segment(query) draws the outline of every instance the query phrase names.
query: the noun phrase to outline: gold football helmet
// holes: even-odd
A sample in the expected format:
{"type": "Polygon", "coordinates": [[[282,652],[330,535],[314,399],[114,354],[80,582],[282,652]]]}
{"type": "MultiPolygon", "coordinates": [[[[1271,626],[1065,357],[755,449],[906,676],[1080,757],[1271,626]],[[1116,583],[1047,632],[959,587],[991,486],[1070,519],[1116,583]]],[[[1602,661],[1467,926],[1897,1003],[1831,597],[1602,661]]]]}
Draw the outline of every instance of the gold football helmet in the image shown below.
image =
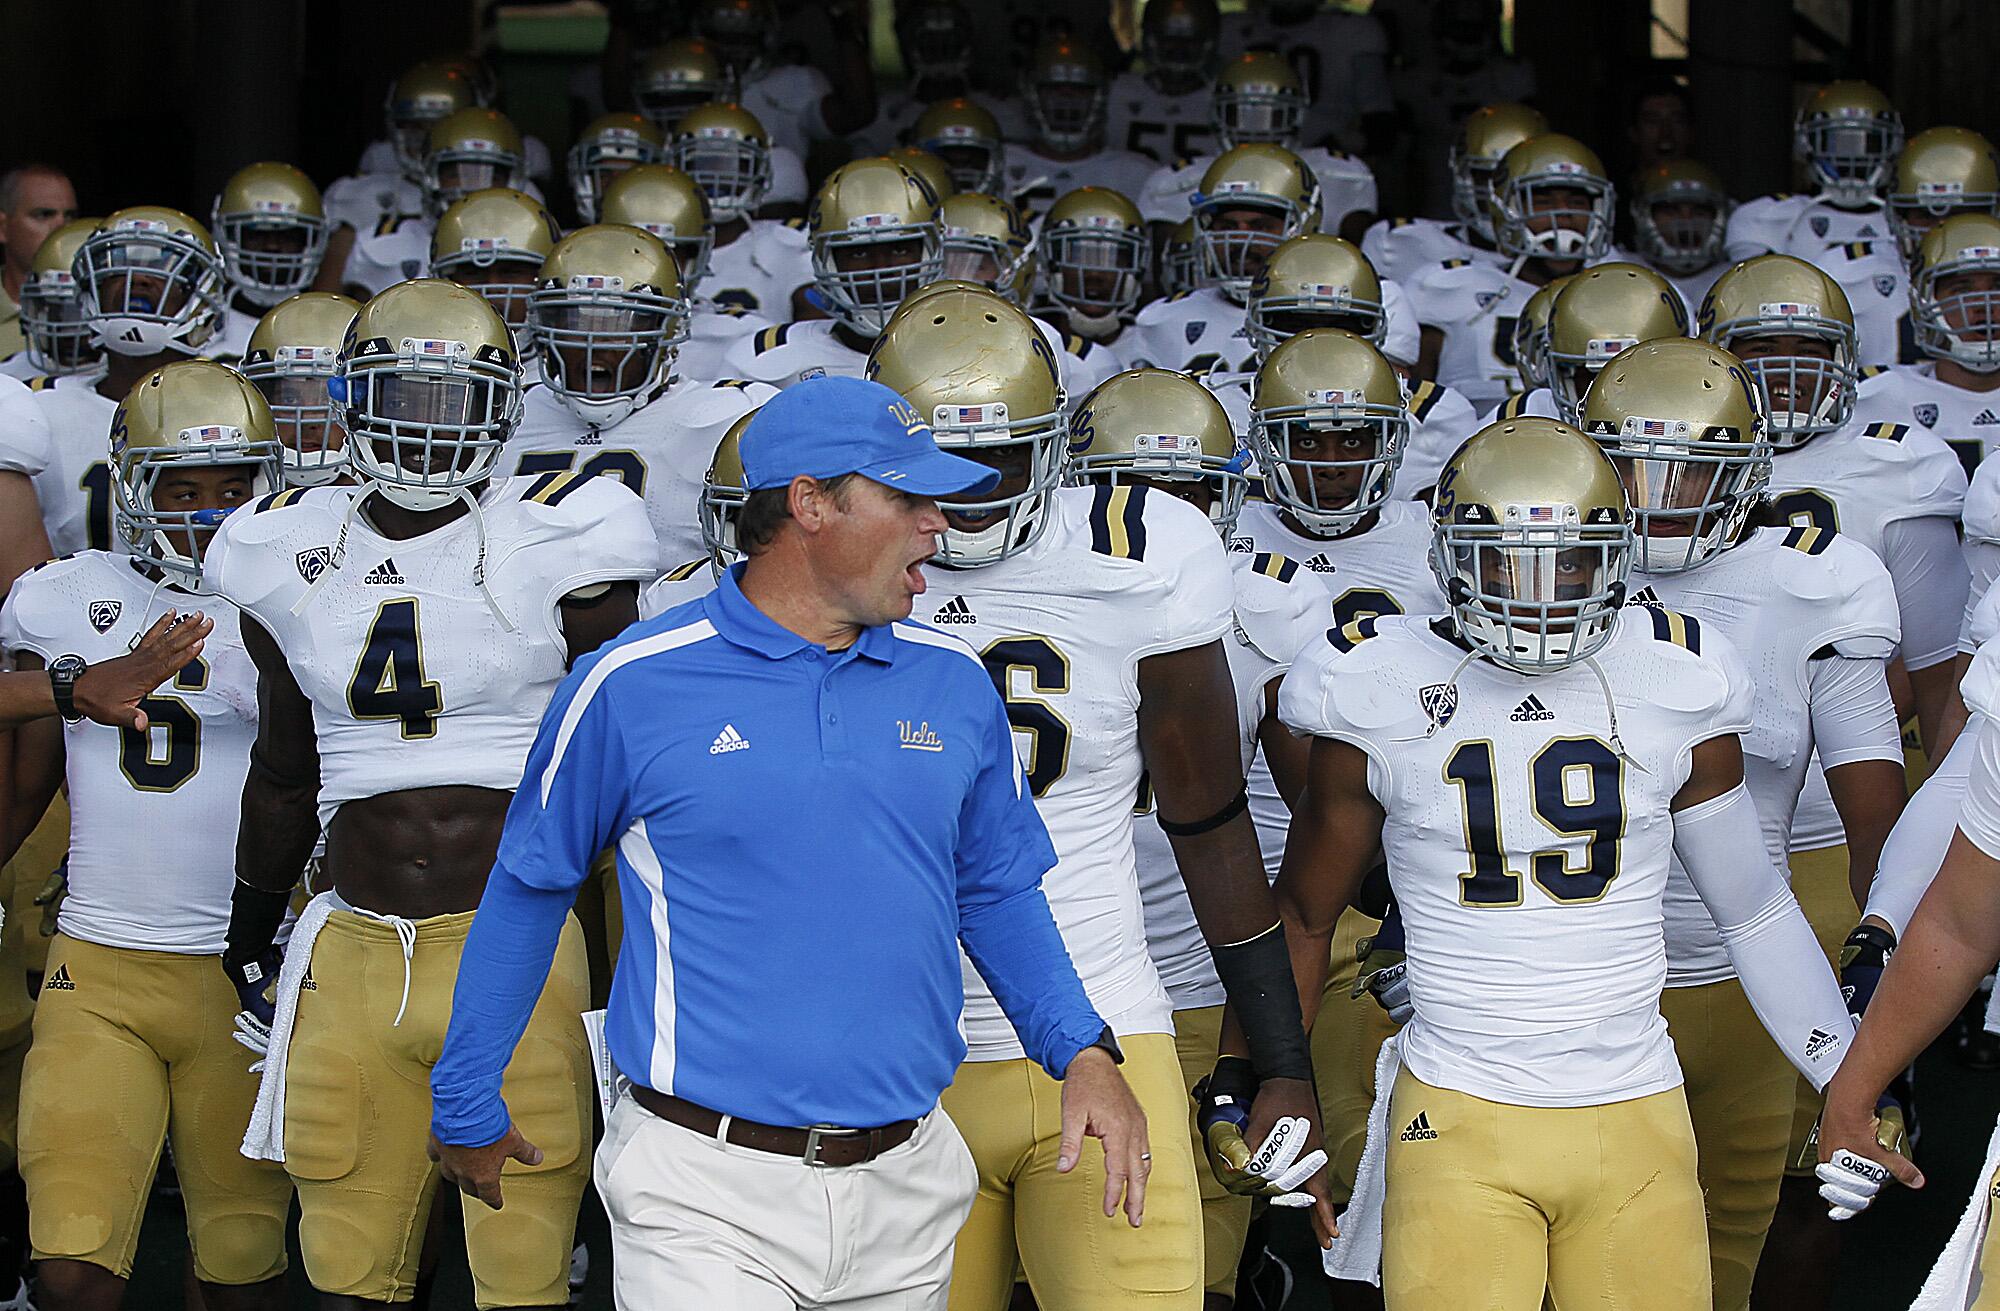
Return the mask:
{"type": "Polygon", "coordinates": [[[1567,274],[1552,279],[1534,292],[1523,304],[1521,312],[1516,319],[1512,337],[1515,367],[1524,393],[1549,386],[1548,343],[1548,322],[1556,297],[1575,275],[1567,274]]]}
{"type": "Polygon", "coordinates": [[[1588,659],[1610,639],[1626,592],[1633,537],[1625,491],[1613,465],[1598,444],[1570,425],[1544,417],[1524,417],[1490,424],[1469,438],[1444,466],[1434,493],[1432,566],[1462,638],[1476,653],[1499,665],[1527,674],[1553,672],[1588,659]]]}
{"type": "Polygon", "coordinates": [[[1280,343],[1264,360],[1253,384],[1249,426],[1250,442],[1262,471],[1265,494],[1310,531],[1331,537],[1346,531],[1386,503],[1407,444],[1411,423],[1399,375],[1370,341],[1334,328],[1309,328],[1280,343]]]}
{"type": "Polygon", "coordinates": [[[1290,239],[1275,250],[1249,289],[1245,330],[1261,363],[1280,342],[1308,327],[1331,327],[1353,332],[1379,348],[1385,339],[1387,323],[1380,280],[1362,250],[1341,238],[1312,233],[1290,239]]]}
{"type": "Polygon", "coordinates": [[[901,393],[931,426],[938,447],[999,469],[1002,481],[990,492],[946,502],[948,526],[934,560],[959,568],[991,564],[1028,548],[1046,525],[1052,493],[1062,477],[1067,405],[1058,363],[1039,326],[1017,307],[988,291],[938,290],[889,323],[871,349],[866,375],[901,393]]]}
{"type": "Polygon", "coordinates": [[[957,190],[950,170],[940,158],[916,146],[903,146],[891,150],[883,157],[903,167],[928,188],[939,203],[955,194],[957,190]]]}
{"type": "Polygon", "coordinates": [[[1197,250],[1202,276],[1220,286],[1231,299],[1241,304],[1269,256],[1285,241],[1318,230],[1322,213],[1321,191],[1315,174],[1298,156],[1282,147],[1264,144],[1240,145],[1220,155],[1207,169],[1192,200],[1197,250]]]}
{"type": "Polygon", "coordinates": [[[1140,51],[1146,61],[1148,78],[1158,89],[1171,94],[1183,94],[1199,87],[1211,77],[1219,46],[1220,16],[1216,0],[1149,0],[1141,14],[1140,51]]]}
{"type": "Polygon", "coordinates": [[[36,251],[22,285],[19,312],[28,362],[42,375],[59,376],[95,370],[102,356],[94,342],[73,265],[84,241],[104,221],[99,218],[77,218],[52,231],[36,251]]]}
{"type": "Polygon", "coordinates": [[[360,305],[346,296],[309,291],[290,298],[267,312],[251,333],[240,372],[264,396],[280,443],[283,479],[287,486],[317,486],[335,482],[346,469],[345,437],[337,425],[326,382],[337,374],[337,356],[360,305]]]}
{"type": "Polygon", "coordinates": [[[1449,168],[1452,180],[1452,210],[1463,226],[1489,241],[1493,238],[1489,208],[1493,185],[1503,156],[1517,144],[1551,130],[1546,118],[1540,111],[1516,103],[1496,103],[1474,110],[1461,125],[1449,150],[1449,168]]]}
{"type": "Polygon", "coordinates": [[[1183,373],[1143,367],[1124,371],[1103,382],[1079,403],[1070,422],[1069,462],[1070,482],[1080,485],[1149,482],[1198,505],[1225,536],[1235,523],[1248,491],[1248,454],[1238,443],[1226,411],[1208,389],[1183,373]]]}
{"type": "Polygon", "coordinates": [[[1819,193],[1837,205],[1853,208],[1876,204],[1903,143],[1903,125],[1899,114],[1880,91],[1863,81],[1836,81],[1819,88],[1796,116],[1794,135],[1794,155],[1804,162],[1809,177],[1819,193]]]}
{"type": "Polygon", "coordinates": [[[600,222],[638,227],[660,239],[676,257],[683,289],[691,294],[708,273],[714,240],[712,214],[705,193],[690,175],[668,164],[640,165],[615,178],[606,190],[601,206],[600,222]]]}
{"type": "Polygon", "coordinates": [[[487,299],[525,342],[529,294],[535,289],[535,273],[560,237],[559,227],[543,207],[527,194],[502,187],[474,192],[455,203],[439,218],[432,237],[430,273],[433,278],[446,278],[474,290],[487,299]]]}
{"type": "Polygon", "coordinates": [[[668,151],[668,160],[692,178],[707,197],[713,220],[723,224],[750,217],[762,204],[772,183],[772,158],[769,137],[759,119],[738,104],[716,103],[692,109],[677,122],[668,151]]]}
{"type": "Polygon", "coordinates": [[[489,478],[502,446],[520,422],[523,393],[519,360],[510,328],[485,298],[452,282],[428,277],[396,283],[363,304],[350,326],[328,387],[349,440],[349,459],[358,480],[393,503],[415,511],[433,510],[465,497],[489,478]]]}
{"type": "Polygon", "coordinates": [[[588,125],[568,154],[567,161],[576,213],[586,225],[597,221],[598,206],[606,188],[616,177],[638,165],[661,162],[665,151],[665,138],[659,129],[642,115],[626,112],[615,112],[599,116],[588,125]]]}
{"type": "Polygon", "coordinates": [[[1978,132],[1959,127],[1933,127],[1913,136],[1898,155],[1887,199],[1888,219],[1906,266],[1913,265],[1924,235],[1942,219],[1959,212],[2000,213],[2000,161],[1991,142],[1978,132]]]}
{"type": "Polygon", "coordinates": [[[454,60],[427,60],[412,67],[396,78],[387,95],[384,107],[385,126],[401,173],[412,181],[421,181],[430,127],[456,111],[482,103],[464,65],[454,60]]]}
{"type": "Polygon", "coordinates": [[[917,119],[910,138],[916,146],[943,161],[957,190],[997,194],[1003,183],[1005,172],[1004,136],[991,112],[968,98],[954,98],[930,105],[917,119]]]}
{"type": "Polygon", "coordinates": [[[718,575],[741,555],[736,540],[737,518],[750,496],[740,458],[740,438],[758,409],[752,409],[732,422],[719,442],[704,477],[698,512],[701,535],[709,553],[712,568],[718,575]]]}
{"type": "Polygon", "coordinates": [[[213,336],[227,299],[222,262],[208,231],[188,214],[163,206],[134,206],[110,214],[79,246],[73,265],[93,339],[100,348],[125,356],[148,356],[171,350],[192,356],[199,354],[213,336]]]}
{"type": "Polygon", "coordinates": [[[1071,327],[1083,335],[1103,338],[1135,311],[1143,290],[1151,250],[1145,221],[1131,200],[1113,189],[1083,186],[1060,197],[1044,217],[1039,239],[1047,297],[1066,311],[1071,327]]]}
{"type": "Polygon", "coordinates": [[[1599,370],[1630,346],[1657,338],[1686,336],[1689,327],[1685,306],[1677,290],[1657,273],[1634,263],[1610,262],[1579,271],[1569,279],[1553,302],[1546,331],[1548,383],[1561,417],[1573,425],[1579,424],[1585,393],[1599,370]]]}
{"type": "Polygon", "coordinates": [[[477,107],[460,110],[431,126],[422,180],[427,213],[434,217],[473,192],[496,188],[519,190],[526,179],[522,139],[509,118],[495,110],[477,107]]]}
{"type": "Polygon", "coordinates": [[[1837,282],[1812,264],[1784,255],[1762,255],[1735,265],[1710,288],[1697,317],[1700,337],[1742,359],[1762,401],[1772,445],[1782,451],[1842,425],[1852,416],[1860,378],[1854,320],[1849,301],[1837,282]]]}
{"type": "Polygon", "coordinates": [[[1506,152],[1495,177],[1489,211],[1494,242],[1507,257],[1587,262],[1601,257],[1611,245],[1615,208],[1614,190],[1602,162],[1590,148],[1571,137],[1550,133],[1525,141],[1506,152]]]}
{"type": "Polygon", "coordinates": [[[1610,454],[1626,487],[1635,525],[1634,551],[1636,567],[1649,572],[1678,572],[1696,567],[1736,543],[1769,482],[1771,453],[1756,392],[1740,360],[1706,343],[1684,338],[1663,338],[1633,346],[1607,364],[1589,390],[1580,426],[1610,454]]]}
{"type": "Polygon", "coordinates": [[[1018,305],[1023,305],[1035,282],[1036,264],[1033,235],[1021,210],[1008,202],[986,194],[962,192],[946,200],[940,208],[943,236],[944,276],[975,281],[1018,305]]]}
{"type": "Polygon", "coordinates": [[[696,35],[709,43],[738,78],[745,79],[760,67],[773,39],[779,18],[769,0],[698,0],[689,7],[690,26],[696,35]]]}
{"type": "Polygon", "coordinates": [[[822,185],[809,210],[807,227],[815,284],[834,318],[858,335],[872,339],[881,332],[894,308],[908,293],[942,276],[943,253],[938,201],[925,183],[891,159],[876,158],[853,161],[838,168],[822,185]]]}
{"type": "Polygon", "coordinates": [[[1162,292],[1169,296],[1196,289],[1204,283],[1197,247],[1198,234],[1194,218],[1190,217],[1181,221],[1170,230],[1160,252],[1160,279],[1162,292]]]}
{"type": "Polygon", "coordinates": [[[1982,374],[2000,371],[2000,218],[1984,213],[1956,214],[1931,229],[1922,242],[1911,274],[1911,318],[1917,345],[1926,355],[1950,359],[1966,369],[1982,374]]]}
{"type": "Polygon", "coordinates": [[[265,162],[248,165],[230,177],[213,205],[213,234],[224,260],[225,273],[233,290],[251,303],[268,308],[309,286],[318,272],[330,236],[319,190],[303,172],[286,163],[265,162]]]}
{"type": "Polygon", "coordinates": [[[639,63],[632,80],[632,101],[643,115],[664,132],[670,132],[683,114],[700,105],[734,99],[737,85],[718,52],[706,41],[691,37],[674,40],[647,53],[639,63]]]}
{"type": "Polygon", "coordinates": [[[1638,249],[1653,265],[1669,273],[1683,275],[1703,270],[1722,258],[1728,217],[1734,207],[1719,176],[1711,169],[1695,160],[1675,159],[1654,164],[1638,174],[1630,207],[1638,249]]]}
{"type": "Polygon", "coordinates": [[[578,230],[558,242],[539,268],[528,306],[532,338],[540,350],[543,379],[562,406],[594,428],[611,428],[654,399],[672,378],[678,345],[687,338],[687,307],[673,255],[659,239],[635,227],[600,224],[578,230]]]}
{"type": "Polygon", "coordinates": [[[186,360],[152,370],[135,384],[114,412],[110,433],[114,529],[116,538],[131,555],[153,564],[172,582],[191,592],[202,592],[201,558],[217,527],[235,507],[278,490],[279,454],[271,416],[261,395],[231,368],[210,361],[186,360]],[[250,477],[235,505],[194,510],[161,508],[157,495],[163,482],[189,467],[243,466],[250,477]]]}
{"type": "Polygon", "coordinates": [[[1046,37],[1036,50],[1023,77],[1020,97],[1039,144],[1061,154],[1088,149],[1101,139],[1110,84],[1100,56],[1088,44],[1068,35],[1059,34],[1046,37]]]}
{"type": "Polygon", "coordinates": [[[1223,150],[1245,143],[1263,143],[1293,148],[1298,138],[1309,102],[1296,72],[1282,55],[1269,51],[1248,51],[1227,61],[1216,77],[1211,100],[1211,125],[1223,150]]]}
{"type": "Polygon", "coordinates": [[[972,16],[958,0],[918,0],[899,6],[895,21],[895,34],[909,84],[914,87],[963,84],[970,69],[976,35],[972,16]]]}

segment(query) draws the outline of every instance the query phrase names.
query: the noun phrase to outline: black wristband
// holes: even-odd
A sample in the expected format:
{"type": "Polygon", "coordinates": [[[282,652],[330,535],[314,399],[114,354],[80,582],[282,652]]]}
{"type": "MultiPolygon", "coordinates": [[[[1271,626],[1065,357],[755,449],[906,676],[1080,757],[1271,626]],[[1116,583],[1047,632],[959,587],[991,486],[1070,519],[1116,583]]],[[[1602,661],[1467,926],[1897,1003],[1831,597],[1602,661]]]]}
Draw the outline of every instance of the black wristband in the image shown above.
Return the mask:
{"type": "Polygon", "coordinates": [[[1897,943],[1894,933],[1887,929],[1863,923],[1850,933],[1843,946],[1859,947],[1865,953],[1873,952],[1879,963],[1885,963],[1895,950],[1897,943]]]}
{"type": "Polygon", "coordinates": [[[239,877],[235,882],[231,900],[231,911],[223,959],[224,966],[234,970],[264,954],[271,947],[278,929],[282,924],[290,901],[291,890],[275,891],[253,886],[239,877]]]}
{"type": "Polygon", "coordinates": [[[1188,823],[1175,823],[1166,820],[1163,815],[1156,817],[1159,827],[1171,837],[1183,837],[1198,836],[1223,826],[1247,809],[1247,787],[1240,787],[1238,793],[1223,807],[1208,818],[1188,823]]]}
{"type": "Polygon", "coordinates": [[[1296,987],[1282,925],[1273,925],[1269,930],[1245,942],[1211,949],[1219,976],[1250,1047],[1250,1057],[1260,1080],[1278,1078],[1312,1080],[1312,1068],[1296,987]]]}

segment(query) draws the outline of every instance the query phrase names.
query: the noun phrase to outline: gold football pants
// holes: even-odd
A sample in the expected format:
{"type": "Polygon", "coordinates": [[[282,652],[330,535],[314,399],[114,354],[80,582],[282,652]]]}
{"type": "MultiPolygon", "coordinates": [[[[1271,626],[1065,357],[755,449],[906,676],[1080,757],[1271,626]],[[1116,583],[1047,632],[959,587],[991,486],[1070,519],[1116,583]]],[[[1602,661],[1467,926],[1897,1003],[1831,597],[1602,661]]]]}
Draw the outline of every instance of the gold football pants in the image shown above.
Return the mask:
{"type": "MultiPolygon", "coordinates": [[[[1217,1060],[1223,1005],[1175,1011],[1176,1047],[1184,1082],[1190,1096],[1186,1110],[1201,1206],[1204,1282],[1207,1292],[1233,1299],[1237,1275],[1252,1214],[1251,1199],[1229,1193],[1216,1178],[1196,1121],[1192,1092],[1195,1084],[1212,1071],[1217,1060]]],[[[1154,1132],[1166,1132],[1164,1125],[1154,1132]]]]}
{"type": "Polygon", "coordinates": [[[1397,1030],[1382,1007],[1369,994],[1351,995],[1359,973],[1359,944],[1380,930],[1381,921],[1350,907],[1337,920],[1326,989],[1310,1035],[1312,1060],[1329,1165],[1328,1179],[1332,1199],[1337,1207],[1347,1204],[1366,1139],[1367,1123],[1374,1103],[1376,1066],[1381,1046],[1397,1030]]]}

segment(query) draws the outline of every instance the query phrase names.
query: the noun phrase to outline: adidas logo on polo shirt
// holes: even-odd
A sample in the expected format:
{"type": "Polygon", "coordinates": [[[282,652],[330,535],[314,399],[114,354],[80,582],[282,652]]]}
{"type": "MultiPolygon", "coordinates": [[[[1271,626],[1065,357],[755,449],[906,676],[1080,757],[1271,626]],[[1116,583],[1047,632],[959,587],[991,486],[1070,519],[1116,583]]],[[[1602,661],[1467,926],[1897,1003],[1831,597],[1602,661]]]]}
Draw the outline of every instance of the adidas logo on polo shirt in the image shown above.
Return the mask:
{"type": "Polygon", "coordinates": [[[1401,1140],[1407,1142],[1434,1140],[1439,1138],[1438,1132],[1431,1126],[1426,1112],[1420,1112],[1399,1135],[1401,1140]]]}
{"type": "Polygon", "coordinates": [[[750,742],[739,733],[732,724],[726,724],[714,740],[709,750],[710,755],[719,755],[731,752],[750,749],[750,742]]]}
{"type": "Polygon", "coordinates": [[[394,565],[392,559],[385,559],[363,578],[363,584],[406,585],[406,581],[394,565]]]}
{"type": "Polygon", "coordinates": [[[932,623],[940,625],[977,623],[976,618],[962,594],[953,598],[944,605],[933,615],[932,623]]]}
{"type": "Polygon", "coordinates": [[[1515,708],[1509,718],[1515,722],[1540,722],[1553,720],[1557,717],[1542,704],[1536,696],[1531,694],[1515,708]]]}

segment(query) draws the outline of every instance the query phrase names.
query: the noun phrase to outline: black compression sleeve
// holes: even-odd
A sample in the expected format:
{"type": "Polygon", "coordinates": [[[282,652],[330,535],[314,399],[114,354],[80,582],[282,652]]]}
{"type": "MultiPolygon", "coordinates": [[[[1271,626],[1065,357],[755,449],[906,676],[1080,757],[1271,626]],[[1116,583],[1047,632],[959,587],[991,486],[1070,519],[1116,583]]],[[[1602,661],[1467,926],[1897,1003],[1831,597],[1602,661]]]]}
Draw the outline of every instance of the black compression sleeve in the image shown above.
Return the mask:
{"type": "Polygon", "coordinates": [[[1311,1060],[1303,1028],[1302,1013],[1281,923],[1245,942],[1214,948],[1212,954],[1224,989],[1243,1029],[1259,1079],[1282,1078],[1312,1080],[1311,1060]]]}

